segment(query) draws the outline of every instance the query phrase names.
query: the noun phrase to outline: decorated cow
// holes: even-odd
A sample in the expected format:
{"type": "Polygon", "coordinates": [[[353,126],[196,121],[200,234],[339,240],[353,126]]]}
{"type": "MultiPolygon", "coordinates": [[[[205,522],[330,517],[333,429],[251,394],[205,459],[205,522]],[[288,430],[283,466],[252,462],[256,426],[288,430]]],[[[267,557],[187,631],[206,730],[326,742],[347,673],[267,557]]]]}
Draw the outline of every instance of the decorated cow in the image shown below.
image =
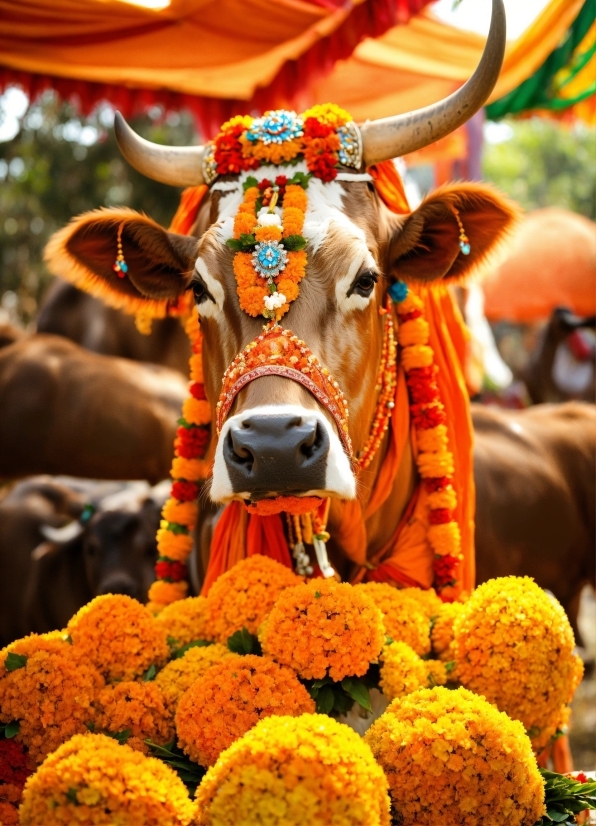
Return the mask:
{"type": "Polygon", "coordinates": [[[483,59],[471,79],[448,99],[416,112],[357,125],[343,109],[333,105],[315,106],[301,115],[284,110],[230,119],[208,145],[178,148],[154,145],[140,138],[116,115],[116,134],[123,154],[136,169],[159,181],[188,188],[169,232],[142,214],[121,207],[82,214],[50,241],[46,258],[51,270],[114,306],[146,318],[188,314],[187,328],[192,340],[191,385],[176,443],[173,496],[165,505],[158,545],[162,560],[160,579],[151,587],[151,603],[156,609],[186,594],[181,565],[192,547],[191,533],[198,518],[202,548],[198,564],[205,592],[220,573],[243,557],[262,552],[308,576],[317,573],[357,582],[365,579],[436,588],[445,600],[453,599],[474,581],[472,428],[462,367],[466,346],[465,329],[446,286],[484,267],[516,219],[515,207],[487,185],[463,184],[442,187],[411,212],[392,159],[430,144],[465,123],[486,101],[499,75],[506,39],[503,0],[493,0],[493,18],[483,59]],[[205,479],[206,494],[198,516],[196,502],[205,479]],[[201,326],[189,308],[196,303],[201,326]]]}

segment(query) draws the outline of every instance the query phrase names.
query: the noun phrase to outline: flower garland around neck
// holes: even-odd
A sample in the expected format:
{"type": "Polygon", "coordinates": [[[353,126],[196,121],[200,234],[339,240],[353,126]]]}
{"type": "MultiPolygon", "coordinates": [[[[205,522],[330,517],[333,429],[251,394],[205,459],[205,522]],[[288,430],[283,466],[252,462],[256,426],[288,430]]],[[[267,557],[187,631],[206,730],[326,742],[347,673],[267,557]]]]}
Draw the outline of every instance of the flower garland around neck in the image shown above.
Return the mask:
{"type": "Polygon", "coordinates": [[[201,482],[209,476],[212,464],[205,457],[209,447],[210,435],[211,409],[205,395],[202,362],[202,337],[197,313],[194,309],[185,325],[185,330],[191,341],[192,353],[190,360],[190,394],[184,403],[175,441],[175,457],[172,463],[171,475],[173,479],[172,491],[162,510],[162,518],[157,535],[158,558],[155,569],[157,579],[150,587],[148,608],[157,614],[167,605],[186,596],[188,589],[186,561],[193,548],[192,532],[198,519],[198,500],[201,482]]]}
{"type": "Polygon", "coordinates": [[[438,368],[435,363],[433,350],[429,344],[430,328],[423,316],[423,301],[408,289],[404,282],[398,281],[389,288],[390,295],[396,306],[399,321],[398,340],[401,347],[401,364],[405,372],[409,394],[411,422],[415,428],[418,453],[416,460],[422,482],[428,493],[429,523],[427,538],[434,553],[434,586],[443,600],[450,601],[450,589],[457,585],[456,570],[462,559],[460,527],[454,517],[457,501],[456,491],[453,486],[454,458],[448,447],[447,417],[436,379],[438,368]]]}

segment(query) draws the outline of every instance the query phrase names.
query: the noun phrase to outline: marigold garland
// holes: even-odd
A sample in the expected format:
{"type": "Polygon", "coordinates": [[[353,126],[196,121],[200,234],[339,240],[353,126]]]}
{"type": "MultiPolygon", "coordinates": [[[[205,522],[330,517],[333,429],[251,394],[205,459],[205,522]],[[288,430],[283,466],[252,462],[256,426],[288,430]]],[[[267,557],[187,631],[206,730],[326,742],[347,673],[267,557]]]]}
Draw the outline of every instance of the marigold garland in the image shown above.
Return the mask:
{"type": "Polygon", "coordinates": [[[270,717],[259,722],[245,735],[220,755],[218,762],[209,769],[197,791],[198,826],[276,826],[282,822],[285,826],[328,826],[389,826],[389,804],[386,779],[380,767],[373,758],[369,748],[357,734],[346,726],[324,715],[306,714],[299,717],[270,717]]]}
{"type": "Polygon", "coordinates": [[[189,798],[186,788],[173,770],[158,759],[146,756],[102,734],[89,734],[75,736],[49,756],[35,774],[27,781],[20,810],[21,826],[61,826],[78,823],[88,826],[190,826],[196,815],[196,806],[189,798]]]}
{"type": "Polygon", "coordinates": [[[173,721],[168,714],[164,697],[160,687],[156,682],[148,681],[142,682],[124,681],[114,685],[106,686],[97,696],[95,703],[97,714],[95,724],[97,729],[103,732],[117,734],[125,731],[129,732],[128,745],[146,754],[150,752],[143,740],[149,739],[160,745],[164,745],[173,739],[174,735],[173,721]]]}
{"type": "Polygon", "coordinates": [[[192,684],[179,701],[175,719],[179,745],[191,759],[206,767],[214,764],[221,753],[256,724],[259,720],[274,715],[296,716],[315,711],[315,703],[292,670],[265,657],[250,655],[243,656],[233,655],[214,665],[192,684]]]}
{"type": "Polygon", "coordinates": [[[428,654],[430,650],[430,623],[426,609],[418,599],[409,593],[412,589],[401,590],[387,583],[367,582],[355,586],[356,590],[364,593],[371,599],[381,612],[383,616],[383,623],[386,634],[393,640],[405,643],[414,650],[417,655],[422,656],[428,654]]]}
{"type": "Polygon", "coordinates": [[[384,647],[381,657],[382,661],[380,672],[380,686],[385,696],[390,700],[407,695],[417,690],[428,686],[428,673],[424,662],[413,650],[410,646],[402,642],[394,642],[384,647]]]}
{"type": "Polygon", "coordinates": [[[453,624],[453,649],[459,681],[469,689],[484,696],[512,718],[523,723],[537,752],[546,746],[556,731],[562,708],[570,702],[583,674],[583,662],[573,652],[575,643],[571,627],[562,606],[529,578],[505,577],[488,581],[478,587],[462,607],[453,624]]]}
{"type": "Polygon", "coordinates": [[[245,628],[251,633],[256,634],[260,625],[270,612],[282,592],[286,589],[299,584],[303,581],[288,568],[274,560],[262,555],[255,555],[241,561],[217,579],[210,589],[207,598],[207,614],[212,636],[221,643],[225,643],[234,632],[245,628]]]}
{"type": "Polygon", "coordinates": [[[418,447],[417,466],[424,485],[429,493],[429,525],[426,536],[434,554],[434,583],[438,594],[447,601],[451,600],[452,589],[457,585],[456,571],[462,559],[460,528],[453,515],[458,503],[452,482],[455,469],[453,454],[448,448],[445,410],[436,379],[437,370],[432,349],[429,345],[430,331],[429,324],[423,317],[424,302],[410,290],[404,282],[398,282],[390,288],[390,294],[395,303],[399,321],[398,340],[401,347],[401,363],[405,372],[409,392],[411,421],[415,429],[418,447]]]}
{"type": "Polygon", "coordinates": [[[183,656],[172,660],[157,674],[155,682],[161,689],[168,715],[173,719],[179,701],[187,689],[213,665],[230,656],[235,656],[227,647],[218,643],[211,645],[191,648],[186,651],[183,656]]]}
{"type": "Polygon", "coordinates": [[[36,763],[41,762],[45,756],[75,734],[86,731],[86,723],[94,719],[93,700],[96,692],[104,684],[97,670],[74,651],[73,646],[60,639],[50,639],[33,634],[9,645],[0,652],[0,725],[18,721],[19,729],[15,739],[28,748],[29,758],[36,763]]]}
{"type": "Polygon", "coordinates": [[[279,662],[292,668],[304,679],[321,679],[327,676],[337,682],[348,676],[362,676],[368,669],[370,663],[377,660],[385,640],[382,613],[362,588],[329,580],[316,579],[286,590],[281,593],[259,635],[264,652],[279,662]]]}
{"type": "Polygon", "coordinates": [[[484,699],[462,688],[452,691],[439,687],[432,689],[422,689],[392,702],[385,713],[369,729],[364,738],[387,776],[396,820],[404,826],[476,826],[480,823],[492,826],[534,826],[544,812],[544,787],[529,740],[521,724],[508,718],[484,699]]]}
{"type": "Polygon", "coordinates": [[[213,640],[213,634],[211,630],[206,598],[202,595],[179,600],[168,605],[160,612],[156,618],[157,623],[163,628],[171,645],[179,648],[195,640],[213,640]]]}
{"type": "Polygon", "coordinates": [[[125,595],[103,595],[95,598],[77,612],[68,623],[67,630],[73,642],[74,649],[94,665],[107,680],[128,680],[140,676],[152,665],[159,667],[167,661],[169,653],[165,632],[146,608],[137,601],[125,595]]]}

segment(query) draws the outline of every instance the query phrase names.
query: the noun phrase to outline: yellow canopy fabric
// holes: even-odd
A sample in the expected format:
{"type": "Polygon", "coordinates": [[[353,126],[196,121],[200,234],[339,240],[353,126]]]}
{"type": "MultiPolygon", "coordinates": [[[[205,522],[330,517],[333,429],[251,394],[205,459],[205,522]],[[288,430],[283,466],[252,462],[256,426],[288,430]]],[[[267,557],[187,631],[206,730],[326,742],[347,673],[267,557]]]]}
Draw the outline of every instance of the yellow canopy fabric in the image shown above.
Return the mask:
{"type": "MultiPolygon", "coordinates": [[[[338,63],[332,73],[313,86],[306,97],[315,100],[332,100],[348,110],[356,120],[385,117],[428,105],[450,94],[469,78],[479,62],[485,42],[484,37],[444,24],[427,10],[411,20],[406,27],[395,27],[376,40],[367,39],[358,46],[350,59],[338,63]]],[[[489,101],[500,99],[533,74],[555,48],[582,8],[584,0],[553,0],[519,39],[508,43],[502,73],[489,101]]]]}

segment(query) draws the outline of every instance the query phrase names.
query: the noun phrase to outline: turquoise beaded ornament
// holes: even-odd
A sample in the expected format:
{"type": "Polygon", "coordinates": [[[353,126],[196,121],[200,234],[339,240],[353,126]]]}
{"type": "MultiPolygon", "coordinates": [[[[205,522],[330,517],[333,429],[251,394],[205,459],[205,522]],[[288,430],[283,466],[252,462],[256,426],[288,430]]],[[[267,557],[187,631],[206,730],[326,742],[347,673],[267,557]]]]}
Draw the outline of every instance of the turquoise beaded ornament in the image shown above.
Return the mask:
{"type": "Polygon", "coordinates": [[[246,133],[246,138],[253,143],[260,141],[266,144],[275,143],[279,144],[303,136],[303,123],[301,118],[294,112],[286,110],[276,110],[254,120],[250,128],[246,133]]]}
{"type": "Polygon", "coordinates": [[[117,257],[112,267],[114,271],[119,278],[125,278],[128,271],[128,265],[125,260],[123,252],[122,239],[122,234],[124,223],[123,221],[118,228],[117,243],[117,257]]]}
{"type": "Polygon", "coordinates": [[[453,211],[455,215],[458,225],[459,229],[459,244],[460,250],[463,255],[469,255],[471,251],[471,244],[466,234],[460,217],[459,212],[454,206],[453,211]]]}

